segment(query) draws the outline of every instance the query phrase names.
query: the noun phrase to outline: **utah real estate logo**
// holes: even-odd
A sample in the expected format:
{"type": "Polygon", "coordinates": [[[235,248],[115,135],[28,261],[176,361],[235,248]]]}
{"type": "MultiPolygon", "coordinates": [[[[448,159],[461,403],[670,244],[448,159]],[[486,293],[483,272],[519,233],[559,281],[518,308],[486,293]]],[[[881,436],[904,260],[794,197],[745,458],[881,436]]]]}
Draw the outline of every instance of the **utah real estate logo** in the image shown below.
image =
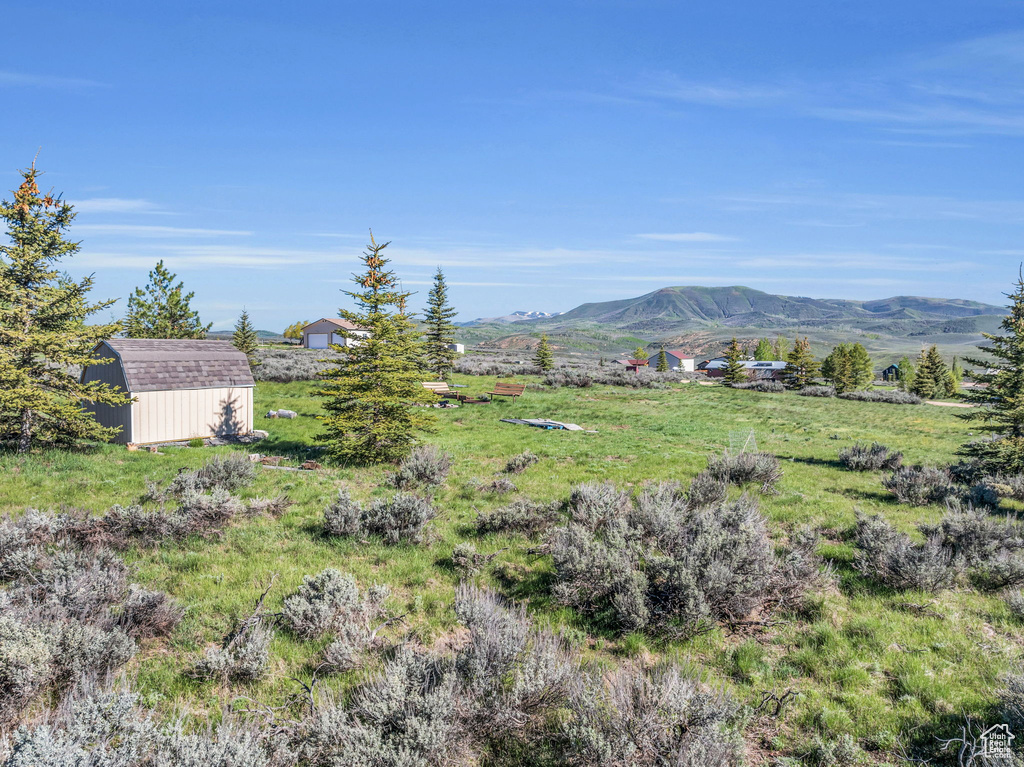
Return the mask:
{"type": "Polygon", "coordinates": [[[1011,744],[1015,738],[1007,724],[996,724],[981,734],[982,756],[988,759],[1009,761],[1011,757],[1011,744]]]}

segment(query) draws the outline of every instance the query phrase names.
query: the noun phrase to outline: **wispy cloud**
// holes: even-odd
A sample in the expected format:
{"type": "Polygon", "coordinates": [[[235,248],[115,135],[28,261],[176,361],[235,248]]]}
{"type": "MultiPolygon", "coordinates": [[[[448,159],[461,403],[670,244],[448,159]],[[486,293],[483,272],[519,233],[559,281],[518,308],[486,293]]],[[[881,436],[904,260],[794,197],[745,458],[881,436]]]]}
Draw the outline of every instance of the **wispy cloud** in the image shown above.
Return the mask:
{"type": "Polygon", "coordinates": [[[74,226],[76,231],[83,231],[98,234],[134,236],[141,237],[180,237],[203,236],[248,236],[253,234],[249,231],[208,229],[149,225],[99,224],[82,224],[74,226]]]}
{"type": "Polygon", "coordinates": [[[0,71],[0,87],[31,87],[54,88],[86,88],[107,87],[107,84],[87,79],[1,70],[0,71]]]}
{"type": "Polygon", "coordinates": [[[649,233],[637,234],[636,237],[647,240],[667,242],[726,242],[739,241],[736,237],[718,234],[703,232],[690,232],[688,233],[649,233]]]}
{"type": "Polygon", "coordinates": [[[80,213],[159,213],[166,212],[163,208],[145,199],[107,198],[91,198],[68,202],[80,213]]]}

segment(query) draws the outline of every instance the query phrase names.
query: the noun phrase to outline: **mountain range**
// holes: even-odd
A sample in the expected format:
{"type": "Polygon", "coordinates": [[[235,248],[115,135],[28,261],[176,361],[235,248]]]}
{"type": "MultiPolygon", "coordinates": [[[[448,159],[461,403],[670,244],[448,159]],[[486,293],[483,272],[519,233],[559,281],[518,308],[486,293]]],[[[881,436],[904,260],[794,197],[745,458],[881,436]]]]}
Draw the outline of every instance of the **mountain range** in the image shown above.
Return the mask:
{"type": "Polygon", "coordinates": [[[970,300],[902,296],[873,300],[821,299],[772,294],[742,286],[716,287],[678,286],[662,288],[635,298],[584,304],[559,315],[520,311],[508,316],[522,319],[490,318],[467,323],[460,331],[466,342],[486,348],[530,349],[541,333],[546,333],[554,345],[582,354],[618,354],[641,343],[651,349],[665,347],[691,349],[696,355],[717,350],[734,335],[744,341],[764,336],[808,336],[819,353],[842,341],[858,340],[876,355],[916,354],[922,345],[937,344],[946,355],[972,353],[983,332],[995,332],[1007,309],[970,300]]]}

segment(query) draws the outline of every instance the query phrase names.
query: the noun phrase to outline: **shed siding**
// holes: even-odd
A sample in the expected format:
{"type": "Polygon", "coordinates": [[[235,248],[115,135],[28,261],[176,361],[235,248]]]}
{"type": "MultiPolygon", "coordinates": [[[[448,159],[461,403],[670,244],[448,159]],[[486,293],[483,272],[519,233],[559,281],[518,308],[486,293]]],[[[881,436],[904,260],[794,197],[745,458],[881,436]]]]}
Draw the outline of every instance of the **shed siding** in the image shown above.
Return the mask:
{"type": "Polygon", "coordinates": [[[136,395],[137,400],[132,406],[132,417],[135,427],[132,441],[143,444],[157,442],[185,440],[193,438],[247,433],[253,430],[253,390],[250,386],[224,388],[141,392],[136,395]]]}
{"type": "MultiPolygon", "coordinates": [[[[125,444],[132,441],[130,416],[131,404],[114,406],[94,403],[83,403],[83,408],[87,411],[93,413],[98,423],[105,427],[112,428],[121,427],[121,431],[113,439],[114,443],[125,444]]],[[[99,359],[108,358],[114,360],[106,364],[91,365],[86,368],[82,378],[83,382],[96,381],[110,385],[122,391],[127,389],[122,367],[115,355],[109,348],[103,345],[96,355],[99,359]]]]}

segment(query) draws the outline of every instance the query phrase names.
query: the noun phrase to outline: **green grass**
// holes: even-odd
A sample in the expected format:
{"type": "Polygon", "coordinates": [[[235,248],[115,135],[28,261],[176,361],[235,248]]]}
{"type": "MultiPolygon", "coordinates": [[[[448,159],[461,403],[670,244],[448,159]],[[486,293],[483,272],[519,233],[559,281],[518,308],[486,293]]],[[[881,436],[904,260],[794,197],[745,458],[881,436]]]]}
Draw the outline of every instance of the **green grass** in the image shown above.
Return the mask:
{"type": "MultiPolygon", "coordinates": [[[[941,518],[940,507],[914,508],[897,505],[880,486],[880,474],[844,472],[835,461],[838,450],[856,441],[878,441],[904,452],[907,462],[948,463],[970,429],[951,408],[910,407],[741,391],[691,384],[658,391],[609,388],[528,391],[521,400],[437,411],[437,430],[426,438],[454,455],[453,473],[435,497],[440,514],[428,545],[387,547],[372,541],[327,539],[319,532],[323,509],[342,485],[361,501],[390,493],[382,484],[384,468],[329,468],[316,472],[263,471],[246,496],[287,493],[295,503],[282,518],[238,522],[215,541],[189,541],[127,553],[143,583],[173,593],[189,610],[170,641],[146,645],[131,669],[147,702],[198,713],[214,712],[240,694],[277,704],[298,690],[291,676],[309,680],[311,662],[323,643],[298,641],[281,631],[273,642],[271,675],[252,689],[230,689],[193,681],[185,673],[196,654],[226,633],[234,617],[248,612],[273,572],[277,579],[267,605],[272,610],[308,575],[332,566],[354,574],[362,584],[389,583],[391,608],[407,617],[390,632],[429,645],[455,628],[451,605],[457,578],[448,559],[455,544],[470,539],[481,553],[497,552],[506,579],[481,578],[527,604],[539,622],[564,628],[582,653],[611,662],[669,656],[702,669],[710,680],[755,703],[764,689],[800,693],[780,718],[757,728],[764,748],[796,753],[817,733],[826,738],[849,732],[871,749],[890,750],[899,732],[921,727],[922,737],[965,712],[983,715],[993,703],[999,675],[1019,657],[1024,631],[998,598],[967,591],[931,595],[893,592],[864,579],[852,569],[853,551],[845,539],[858,510],[882,514],[904,530],[941,518]],[[471,489],[472,480],[489,481],[511,455],[530,449],[542,460],[513,479],[522,495],[541,500],[564,498],[575,483],[598,480],[636,487],[648,480],[688,480],[705,466],[706,456],[729,445],[730,432],[754,429],[759,448],[781,457],[785,473],[777,494],[761,500],[777,538],[805,522],[826,529],[821,552],[836,564],[837,586],[816,597],[804,614],[787,616],[767,629],[736,634],[720,630],[683,643],[642,635],[614,636],[550,602],[545,590],[551,562],[528,552],[532,543],[516,537],[475,535],[476,512],[506,503],[514,496],[483,496],[471,489]],[[577,423],[598,433],[550,431],[499,423],[509,417],[545,417],[577,423]],[[905,606],[930,602],[931,617],[905,606]]],[[[272,437],[251,448],[165,448],[162,456],[108,445],[81,452],[49,452],[23,457],[0,453],[0,508],[13,513],[26,507],[103,509],[141,497],[147,479],[165,483],[182,467],[198,467],[216,453],[247,449],[299,459],[314,456],[319,407],[312,383],[260,384],[256,390],[256,413],[284,407],[299,412],[297,420],[256,420],[272,437]]],[[[458,377],[470,393],[486,391],[493,379],[458,377]]],[[[349,685],[359,676],[351,673],[324,684],[349,685]]]]}

